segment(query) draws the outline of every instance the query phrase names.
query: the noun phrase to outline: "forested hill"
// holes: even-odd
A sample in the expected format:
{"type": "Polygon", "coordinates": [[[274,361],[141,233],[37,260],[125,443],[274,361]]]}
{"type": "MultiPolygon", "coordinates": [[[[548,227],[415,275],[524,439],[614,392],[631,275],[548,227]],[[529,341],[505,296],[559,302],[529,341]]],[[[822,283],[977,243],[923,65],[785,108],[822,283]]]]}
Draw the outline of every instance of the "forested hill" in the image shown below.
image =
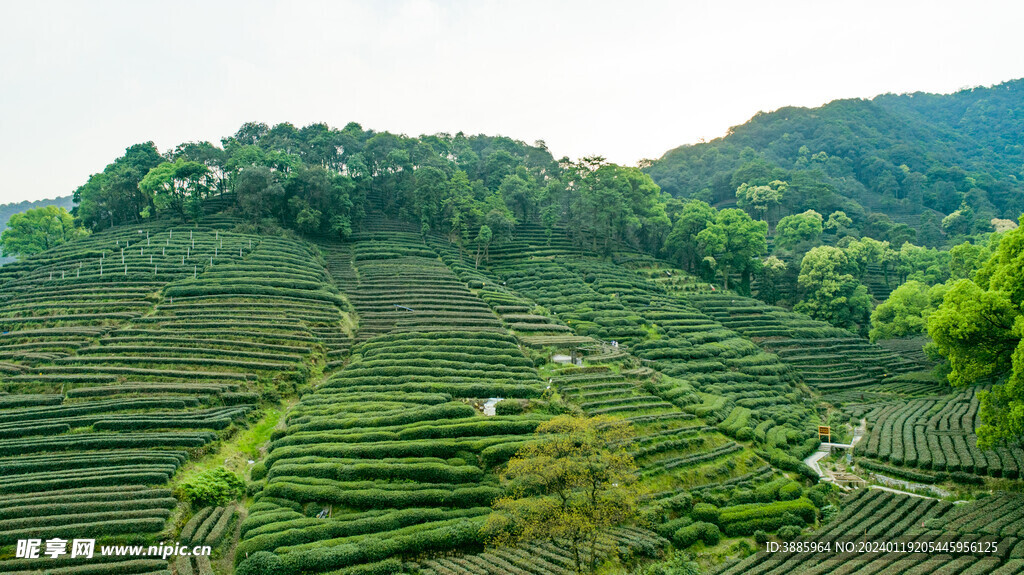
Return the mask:
{"type": "Polygon", "coordinates": [[[879,96],[870,100],[836,100],[816,109],[789,107],[756,115],[745,124],[732,128],[726,136],[709,142],[672,149],[645,169],[659,186],[677,198],[691,197],[723,205],[732,202],[740,184],[762,185],[775,180],[789,183],[787,197],[783,198],[783,213],[796,213],[810,208],[822,213],[843,209],[859,229],[872,227],[876,238],[884,234],[887,222],[882,214],[918,229],[917,244],[938,245],[943,241],[942,218],[958,210],[971,221],[965,233],[985,232],[992,217],[1015,220],[1024,209],[1024,184],[1021,172],[1024,161],[1024,80],[1015,80],[991,87],[969,89],[948,95],[919,93],[879,96]]]}
{"type": "Polygon", "coordinates": [[[70,194],[69,195],[52,199],[47,199],[35,201],[29,201],[15,202],[4,204],[0,204],[0,231],[6,226],[7,222],[12,215],[32,209],[53,205],[66,208],[70,210],[73,205],[73,200],[70,194]]]}

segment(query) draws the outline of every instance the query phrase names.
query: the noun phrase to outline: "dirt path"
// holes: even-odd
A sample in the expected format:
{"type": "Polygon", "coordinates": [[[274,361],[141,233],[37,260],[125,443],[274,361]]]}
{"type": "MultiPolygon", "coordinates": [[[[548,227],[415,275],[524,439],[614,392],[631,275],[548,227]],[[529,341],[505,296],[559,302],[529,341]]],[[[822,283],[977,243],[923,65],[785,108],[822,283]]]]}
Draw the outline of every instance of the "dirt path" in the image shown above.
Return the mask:
{"type": "Polygon", "coordinates": [[[869,485],[868,488],[871,489],[885,491],[893,493],[901,494],[909,496],[921,498],[938,500],[939,498],[901,490],[877,485],[869,485]]]}

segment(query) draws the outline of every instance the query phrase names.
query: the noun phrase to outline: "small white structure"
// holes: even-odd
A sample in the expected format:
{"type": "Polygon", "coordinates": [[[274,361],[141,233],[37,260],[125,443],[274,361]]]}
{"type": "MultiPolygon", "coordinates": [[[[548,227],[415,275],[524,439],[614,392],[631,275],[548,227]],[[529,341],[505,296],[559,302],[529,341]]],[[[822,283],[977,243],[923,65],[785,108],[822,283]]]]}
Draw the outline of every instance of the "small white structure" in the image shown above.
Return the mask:
{"type": "Polygon", "coordinates": [[[483,412],[485,416],[494,416],[496,413],[496,404],[503,399],[499,398],[489,398],[484,404],[483,408],[483,412]]]}

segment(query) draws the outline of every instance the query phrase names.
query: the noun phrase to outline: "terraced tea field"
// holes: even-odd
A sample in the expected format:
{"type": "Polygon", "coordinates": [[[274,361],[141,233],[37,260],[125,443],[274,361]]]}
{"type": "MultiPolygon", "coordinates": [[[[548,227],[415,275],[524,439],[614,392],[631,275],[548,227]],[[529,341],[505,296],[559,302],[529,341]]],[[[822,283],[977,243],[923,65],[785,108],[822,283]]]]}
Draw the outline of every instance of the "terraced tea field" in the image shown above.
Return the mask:
{"type": "Polygon", "coordinates": [[[771,443],[765,443],[768,434],[758,436],[778,462],[795,469],[797,463],[787,451],[799,456],[810,447],[806,432],[814,415],[806,398],[796,387],[796,378],[790,367],[752,341],[691,306],[660,283],[626,268],[597,261],[577,258],[572,260],[532,260],[496,268],[510,288],[544,306],[579,335],[616,343],[645,365],[670,378],[680,381],[698,393],[689,395],[692,403],[685,408],[700,417],[711,417],[728,434],[750,440],[759,425],[766,431],[774,429],[771,443]]]}
{"type": "Polygon", "coordinates": [[[982,450],[977,447],[977,437],[974,430],[981,425],[977,393],[972,389],[953,395],[934,396],[882,404],[872,407],[864,416],[874,424],[868,439],[858,447],[858,454],[896,465],[940,472],[963,472],[1016,479],[1024,465],[1024,452],[1018,447],[1000,447],[990,450],[982,450]]]}
{"type": "Polygon", "coordinates": [[[543,419],[537,416],[485,417],[472,403],[491,397],[540,397],[542,385],[532,361],[524,356],[487,305],[472,294],[417,235],[394,232],[359,234],[352,245],[326,247],[334,275],[355,284],[352,302],[361,320],[351,360],[290,411],[287,429],[272,441],[267,460],[254,471],[254,479],[267,479],[243,526],[238,559],[259,550],[273,551],[282,558],[284,573],[315,573],[363,564],[374,564],[369,569],[393,570],[394,558],[421,549],[460,549],[479,545],[479,529],[491,502],[501,491],[488,469],[510,456],[543,419]],[[323,520],[304,513],[310,506],[327,511],[323,520]]]}
{"type": "MultiPolygon", "coordinates": [[[[280,574],[562,574],[574,569],[566,545],[538,541],[516,549],[490,547],[481,529],[494,501],[505,493],[502,468],[540,425],[558,412],[621,418],[633,424],[635,437],[626,448],[638,467],[645,526],[619,526],[597,548],[598,557],[634,564],[698,544],[718,550],[760,531],[814,530],[831,491],[815,484],[802,459],[818,447],[815,429],[826,414],[819,400],[867,420],[870,430],[858,453],[878,469],[911,467],[919,474],[966,473],[1016,478],[1021,467],[1020,450],[977,451],[973,434],[978,401],[969,391],[958,395],[921,375],[921,364],[822,323],[736,294],[717,292],[645,255],[622,252],[600,259],[569,241],[567,234],[522,224],[479,268],[469,252],[374,212],[347,241],[239,233],[231,216],[209,215],[200,226],[176,225],[164,220],[96,234],[0,269],[0,573],[226,573],[259,552],[269,553],[280,574]],[[247,496],[241,501],[191,510],[174,489],[183,468],[209,463],[271,408],[285,411],[262,456],[248,467],[247,496]],[[19,538],[98,537],[103,542],[180,541],[219,549],[213,559],[13,559],[13,545],[19,538]]],[[[895,529],[909,537],[943,537],[927,521],[960,518],[963,509],[921,498],[908,501],[873,490],[847,497],[841,514],[814,537],[895,529]]],[[[988,524],[973,514],[941,527],[959,537],[1020,537],[1013,495],[993,495],[988,524]]],[[[994,559],[954,557],[938,566],[955,573],[1013,566],[1014,551],[994,559]]],[[[727,568],[727,572],[784,573],[798,557],[755,558],[727,568]]],[[[808,573],[830,573],[827,561],[806,562],[808,573]]],[[[871,570],[882,559],[866,556],[855,559],[871,570]]]]}
{"type": "MultiPolygon", "coordinates": [[[[96,537],[124,541],[144,541],[168,533],[175,500],[165,486],[184,462],[201,456],[253,416],[263,391],[295,392],[335,342],[322,336],[343,333],[348,303],[325,282],[326,272],[304,244],[289,240],[234,234],[217,227],[177,227],[156,223],[144,228],[98,234],[0,270],[0,322],[3,326],[0,349],[4,356],[3,392],[0,396],[0,488],[0,546],[43,533],[50,537],[96,537]]],[[[55,565],[47,559],[0,562],[4,573],[55,565]]],[[[150,561],[134,567],[154,567],[150,561]]]]}
{"type": "Polygon", "coordinates": [[[749,298],[719,292],[686,295],[688,301],[726,326],[739,332],[757,342],[765,349],[776,353],[782,361],[792,366],[809,386],[826,393],[880,383],[885,377],[922,369],[922,364],[901,357],[894,352],[854,336],[849,332],[799,314],[749,298]]]}
{"type": "Polygon", "coordinates": [[[948,502],[872,490],[860,490],[846,498],[843,511],[807,541],[833,545],[829,551],[758,553],[718,571],[718,575],[754,574],[758,575],[807,574],[826,575],[855,573],[859,575],[932,574],[1010,575],[1024,571],[1024,533],[1020,519],[1024,503],[1020,495],[1001,493],[965,504],[953,505],[948,502]],[[869,541],[891,542],[896,545],[902,544],[910,552],[889,552],[861,547],[860,543],[869,541]],[[835,543],[854,542],[853,552],[836,552],[835,543]]]}

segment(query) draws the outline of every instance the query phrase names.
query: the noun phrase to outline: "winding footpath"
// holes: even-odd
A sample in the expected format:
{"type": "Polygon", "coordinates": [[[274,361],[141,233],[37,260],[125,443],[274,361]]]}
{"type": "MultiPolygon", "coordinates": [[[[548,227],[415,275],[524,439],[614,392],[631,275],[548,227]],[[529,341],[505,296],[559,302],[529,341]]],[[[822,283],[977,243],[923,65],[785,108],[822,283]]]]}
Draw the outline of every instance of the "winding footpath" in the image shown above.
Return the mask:
{"type": "Polygon", "coordinates": [[[823,443],[819,446],[819,450],[812,454],[804,460],[805,464],[817,473],[820,478],[830,480],[832,479],[823,472],[818,463],[822,459],[829,455],[831,447],[836,446],[851,449],[863,438],[866,432],[866,419],[862,419],[859,425],[855,428],[852,440],[850,444],[823,443]]]}

